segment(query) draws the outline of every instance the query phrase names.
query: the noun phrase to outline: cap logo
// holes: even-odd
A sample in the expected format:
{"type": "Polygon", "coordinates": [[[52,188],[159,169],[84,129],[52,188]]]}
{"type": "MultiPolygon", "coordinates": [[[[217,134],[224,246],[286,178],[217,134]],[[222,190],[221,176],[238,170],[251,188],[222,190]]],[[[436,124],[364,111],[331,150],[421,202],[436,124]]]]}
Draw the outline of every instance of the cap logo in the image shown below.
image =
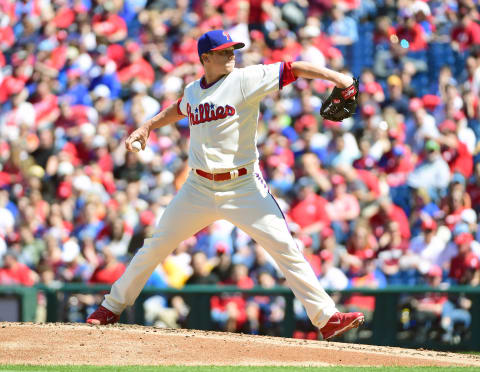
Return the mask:
{"type": "Polygon", "coordinates": [[[231,38],[230,35],[226,32],[224,30],[223,35],[228,39],[226,40],[230,40],[231,42],[231,38]]]}

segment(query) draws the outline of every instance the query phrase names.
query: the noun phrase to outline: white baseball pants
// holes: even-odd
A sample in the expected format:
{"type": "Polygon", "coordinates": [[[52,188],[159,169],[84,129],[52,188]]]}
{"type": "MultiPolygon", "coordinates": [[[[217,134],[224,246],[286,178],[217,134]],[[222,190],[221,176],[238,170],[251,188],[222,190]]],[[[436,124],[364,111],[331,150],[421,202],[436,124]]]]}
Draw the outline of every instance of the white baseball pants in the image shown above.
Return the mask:
{"type": "Polygon", "coordinates": [[[113,284],[110,294],[106,295],[102,305],[113,312],[119,314],[127,307],[133,304],[156,266],[162,261],[184,240],[193,235],[216,220],[225,219],[240,228],[267,250],[277,263],[291,289],[304,306],[310,319],[315,326],[321,328],[337,310],[333,301],[320,285],[311,267],[294,242],[280,208],[270,193],[260,173],[255,172],[252,165],[247,167],[249,173],[236,179],[224,181],[213,181],[200,176],[192,171],[184,185],[167,207],[154,231],[152,237],[145,240],[144,245],[135,255],[122,276],[113,284]]]}

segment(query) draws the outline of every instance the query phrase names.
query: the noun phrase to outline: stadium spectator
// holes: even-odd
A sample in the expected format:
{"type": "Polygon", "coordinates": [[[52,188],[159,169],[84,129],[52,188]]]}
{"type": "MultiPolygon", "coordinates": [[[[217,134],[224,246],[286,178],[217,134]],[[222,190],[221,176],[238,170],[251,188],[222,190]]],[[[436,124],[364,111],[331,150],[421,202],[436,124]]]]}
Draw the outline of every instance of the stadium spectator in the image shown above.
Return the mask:
{"type": "MultiPolygon", "coordinates": [[[[275,336],[281,335],[281,327],[284,319],[285,305],[285,299],[281,296],[267,296],[257,295],[250,298],[246,304],[247,324],[247,329],[250,334],[263,334],[275,336]]],[[[259,286],[265,289],[272,289],[276,284],[275,278],[268,271],[263,271],[259,273],[257,281],[259,286]]]]}
{"type": "Polygon", "coordinates": [[[352,18],[346,15],[344,11],[341,6],[337,5],[338,6],[333,6],[331,10],[332,22],[327,29],[327,33],[331,36],[333,44],[337,46],[350,45],[354,43],[358,40],[358,34],[356,21],[352,18]]]}
{"type": "Polygon", "coordinates": [[[199,251],[192,255],[192,266],[193,270],[192,274],[186,282],[186,284],[215,284],[219,281],[217,276],[211,272],[209,266],[205,252],[199,251]]]}
{"type": "Polygon", "coordinates": [[[360,214],[360,206],[356,197],[352,194],[348,192],[346,183],[344,177],[338,174],[334,174],[331,178],[333,187],[333,196],[331,201],[326,206],[326,211],[329,217],[332,222],[331,225],[335,232],[336,238],[338,242],[343,243],[345,242],[351,229],[353,222],[360,214]]]}
{"type": "Polygon", "coordinates": [[[313,234],[317,233],[326,227],[330,225],[330,219],[326,210],[327,200],[315,193],[315,181],[308,177],[303,177],[297,181],[297,189],[298,200],[295,205],[293,205],[289,213],[289,215],[293,222],[299,225],[303,234],[313,234]]]}
{"type": "Polygon", "coordinates": [[[458,23],[456,27],[452,31],[451,35],[452,41],[452,48],[457,51],[463,52],[467,50],[472,46],[480,44],[480,26],[473,20],[471,15],[469,12],[465,12],[460,18],[458,23]]]}
{"type": "Polygon", "coordinates": [[[34,271],[30,269],[24,264],[18,261],[18,253],[12,250],[8,250],[7,252],[3,254],[3,264],[0,270],[0,285],[15,285],[32,286],[37,282],[39,278],[38,274],[34,271]]]}
{"type": "Polygon", "coordinates": [[[417,165],[413,172],[410,173],[406,183],[411,187],[415,189],[421,188],[427,190],[432,200],[438,201],[444,194],[449,183],[451,176],[448,165],[441,156],[439,143],[433,140],[429,140],[425,142],[425,148],[426,156],[423,161],[417,165]]]}
{"type": "Polygon", "coordinates": [[[105,284],[112,284],[122,275],[125,270],[126,266],[122,263],[117,261],[115,256],[109,247],[103,247],[103,262],[95,270],[91,276],[89,280],[90,283],[105,284]]]}
{"type": "Polygon", "coordinates": [[[471,245],[474,239],[470,233],[462,233],[455,237],[455,243],[458,248],[458,254],[451,259],[449,277],[459,284],[469,283],[471,279],[471,274],[470,270],[476,271],[480,266],[480,261],[478,256],[472,252],[471,245]]]}
{"type": "MultiPolygon", "coordinates": [[[[245,325],[247,321],[247,303],[245,295],[234,293],[230,293],[217,296],[212,296],[210,301],[211,307],[211,315],[213,320],[220,329],[232,332],[241,330],[245,325]]],[[[239,288],[246,289],[253,287],[254,283],[252,279],[248,275],[248,269],[246,265],[242,264],[235,264],[232,270],[232,275],[225,281],[220,284],[227,285],[234,285],[239,288]]]]}
{"type": "Polygon", "coordinates": [[[335,290],[340,290],[345,289],[348,285],[348,279],[346,275],[339,268],[334,266],[334,257],[330,250],[323,249],[319,254],[321,261],[321,273],[319,277],[320,284],[326,289],[335,290]]]}
{"type": "Polygon", "coordinates": [[[377,213],[370,218],[370,222],[372,230],[376,238],[379,239],[384,235],[387,229],[387,225],[386,225],[389,221],[393,221],[397,222],[399,227],[402,239],[409,240],[411,235],[410,230],[407,218],[405,212],[401,208],[394,204],[392,200],[388,197],[382,197],[379,201],[377,213]]]}

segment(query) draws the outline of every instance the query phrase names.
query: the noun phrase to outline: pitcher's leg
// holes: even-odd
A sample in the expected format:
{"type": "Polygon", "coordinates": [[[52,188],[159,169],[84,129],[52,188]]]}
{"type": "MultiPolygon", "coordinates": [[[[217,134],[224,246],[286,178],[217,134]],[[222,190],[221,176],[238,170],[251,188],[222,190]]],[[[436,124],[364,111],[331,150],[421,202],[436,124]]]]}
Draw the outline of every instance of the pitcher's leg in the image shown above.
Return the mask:
{"type": "Polygon", "coordinates": [[[133,304],[156,266],[168,256],[178,244],[214,221],[215,215],[211,199],[207,193],[203,193],[191,185],[187,182],[167,207],[151,237],[145,240],[143,247],[136,253],[123,275],[113,284],[110,294],[106,295],[102,306],[117,314],[121,313],[125,307],[133,304]]]}
{"type": "Polygon", "coordinates": [[[304,306],[310,319],[315,326],[322,328],[337,310],[334,302],[321,286],[310,265],[306,260],[296,245],[289,231],[281,211],[276,202],[270,194],[253,191],[249,193],[241,193],[241,197],[227,201],[220,210],[221,217],[226,219],[247,233],[269,252],[275,260],[286,279],[289,286],[304,306]]]}

